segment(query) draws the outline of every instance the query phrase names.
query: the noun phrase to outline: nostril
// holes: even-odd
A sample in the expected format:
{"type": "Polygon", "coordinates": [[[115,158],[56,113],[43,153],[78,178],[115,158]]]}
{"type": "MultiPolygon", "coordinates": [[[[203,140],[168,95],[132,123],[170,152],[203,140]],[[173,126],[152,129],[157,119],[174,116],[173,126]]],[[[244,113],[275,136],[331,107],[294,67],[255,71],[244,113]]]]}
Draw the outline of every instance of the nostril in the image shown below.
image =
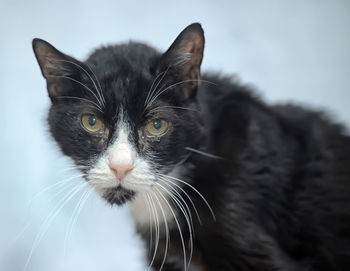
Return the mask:
{"type": "Polygon", "coordinates": [[[122,181],[129,172],[133,169],[133,165],[131,164],[111,164],[110,167],[113,170],[119,181],[122,181]]]}
{"type": "Polygon", "coordinates": [[[109,165],[110,169],[114,171],[114,173],[117,177],[119,182],[121,182],[129,172],[133,169],[134,165],[134,157],[133,152],[130,147],[126,144],[122,143],[118,143],[113,149],[110,154],[109,159],[109,165]]]}

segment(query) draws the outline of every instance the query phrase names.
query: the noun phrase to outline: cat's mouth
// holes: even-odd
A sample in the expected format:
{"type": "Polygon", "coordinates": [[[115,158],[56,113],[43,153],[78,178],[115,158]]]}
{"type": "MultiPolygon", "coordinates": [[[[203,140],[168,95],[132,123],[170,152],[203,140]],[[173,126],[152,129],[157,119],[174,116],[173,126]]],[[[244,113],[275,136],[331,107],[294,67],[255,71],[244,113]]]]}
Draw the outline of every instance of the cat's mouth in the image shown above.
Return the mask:
{"type": "Polygon", "coordinates": [[[123,186],[118,185],[118,186],[106,189],[103,194],[103,198],[107,200],[109,203],[113,205],[114,204],[121,205],[130,200],[135,196],[135,192],[131,190],[121,187],[123,186]]]}

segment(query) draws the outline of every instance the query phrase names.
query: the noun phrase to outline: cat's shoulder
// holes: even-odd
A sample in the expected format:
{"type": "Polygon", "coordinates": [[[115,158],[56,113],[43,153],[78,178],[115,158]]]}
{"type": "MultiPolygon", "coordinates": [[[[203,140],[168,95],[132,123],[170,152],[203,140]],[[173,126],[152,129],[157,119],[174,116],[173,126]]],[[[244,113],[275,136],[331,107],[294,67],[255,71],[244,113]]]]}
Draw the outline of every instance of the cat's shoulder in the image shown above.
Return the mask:
{"type": "Polygon", "coordinates": [[[204,104],[212,115],[217,115],[217,118],[221,118],[226,114],[229,112],[246,116],[246,119],[255,120],[262,119],[265,121],[276,122],[280,124],[283,128],[292,130],[296,133],[304,133],[313,130],[319,130],[342,134],[346,134],[346,128],[334,119],[329,112],[313,107],[295,102],[272,104],[268,103],[261,98],[257,89],[252,85],[242,83],[237,76],[225,76],[218,73],[208,73],[203,76],[202,91],[199,92],[200,103],[204,104]]]}

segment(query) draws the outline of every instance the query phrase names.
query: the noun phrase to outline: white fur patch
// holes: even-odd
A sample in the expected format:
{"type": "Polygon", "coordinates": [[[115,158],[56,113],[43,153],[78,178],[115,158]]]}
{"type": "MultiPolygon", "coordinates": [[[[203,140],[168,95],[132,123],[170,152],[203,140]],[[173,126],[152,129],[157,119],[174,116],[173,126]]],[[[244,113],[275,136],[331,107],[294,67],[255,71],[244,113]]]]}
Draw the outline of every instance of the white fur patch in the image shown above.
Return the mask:
{"type": "Polygon", "coordinates": [[[113,144],[112,144],[98,160],[95,166],[89,170],[87,178],[91,185],[95,187],[98,192],[103,193],[105,189],[115,187],[120,184],[120,183],[111,167],[111,162],[121,163],[133,163],[133,169],[128,172],[123,180],[121,185],[126,188],[136,191],[143,191],[148,189],[155,182],[155,177],[151,170],[150,163],[143,158],[139,156],[135,148],[128,139],[128,137],[130,130],[123,118],[122,113],[118,123],[117,130],[118,132],[113,144]]]}
{"type": "MultiPolygon", "coordinates": [[[[169,228],[176,226],[174,216],[178,216],[179,213],[178,208],[174,208],[174,204],[167,193],[163,189],[169,189],[170,184],[166,185],[162,184],[163,188],[158,187],[157,191],[152,191],[152,187],[147,193],[140,193],[130,204],[131,213],[135,221],[140,228],[148,228],[152,224],[154,228],[158,222],[162,228],[165,221],[167,223],[169,228]]],[[[176,168],[170,172],[169,175],[175,177],[180,175],[181,170],[180,168],[176,168]]],[[[182,185],[173,179],[170,180],[180,186],[182,185]]],[[[175,185],[171,185],[171,187],[176,188],[175,185]]]]}
{"type": "Polygon", "coordinates": [[[135,199],[129,204],[132,216],[138,227],[143,228],[154,227],[156,226],[156,223],[159,223],[161,227],[165,227],[161,224],[167,223],[170,229],[173,225],[174,218],[173,211],[176,216],[176,210],[172,207],[172,211],[169,206],[172,204],[169,199],[168,195],[165,194],[165,192],[159,190],[159,192],[155,193],[152,192],[148,193],[141,193],[135,197],[135,199]]]}
{"type": "Polygon", "coordinates": [[[116,187],[120,184],[122,187],[136,192],[136,196],[130,203],[130,208],[134,219],[138,226],[145,227],[149,227],[150,223],[156,223],[155,219],[160,223],[166,221],[170,224],[173,219],[173,215],[169,208],[171,202],[165,192],[156,185],[156,177],[151,167],[151,162],[138,154],[135,147],[131,144],[128,138],[130,130],[122,114],[120,116],[117,127],[117,134],[113,143],[98,160],[94,167],[88,171],[87,181],[96,189],[99,194],[103,195],[106,189],[116,187]],[[111,168],[111,161],[117,163],[132,163],[133,167],[125,176],[121,183],[115,173],[111,168]]]}

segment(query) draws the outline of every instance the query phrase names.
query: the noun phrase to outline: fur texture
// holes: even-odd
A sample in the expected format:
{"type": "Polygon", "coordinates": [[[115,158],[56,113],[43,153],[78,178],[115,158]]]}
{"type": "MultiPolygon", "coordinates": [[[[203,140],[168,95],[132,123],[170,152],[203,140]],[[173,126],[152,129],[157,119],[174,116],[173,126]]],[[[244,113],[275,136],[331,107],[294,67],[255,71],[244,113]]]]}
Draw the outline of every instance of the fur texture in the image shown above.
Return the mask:
{"type": "Polygon", "coordinates": [[[147,245],[151,264],[155,270],[176,271],[185,270],[228,270],[232,271],[303,270],[348,270],[350,263],[350,141],[342,126],[332,122],[322,113],[291,105],[268,106],[253,94],[252,90],[230,78],[212,74],[200,73],[204,44],[203,32],[198,23],[185,28],[164,55],[144,44],[131,42],[97,49],[84,63],[63,54],[44,41],[35,39],[33,47],[47,85],[52,104],[48,120],[52,134],[64,153],[81,166],[87,180],[112,204],[131,204],[137,228],[147,245]],[[120,124],[127,133],[126,142],[130,152],[135,152],[135,164],[124,180],[119,180],[110,168],[110,154],[118,143],[120,124]],[[92,114],[103,121],[103,130],[93,135],[82,128],[81,115],[87,113],[92,114]],[[159,136],[149,136],[146,128],[151,121],[160,119],[169,123],[166,132],[159,136]]]}

